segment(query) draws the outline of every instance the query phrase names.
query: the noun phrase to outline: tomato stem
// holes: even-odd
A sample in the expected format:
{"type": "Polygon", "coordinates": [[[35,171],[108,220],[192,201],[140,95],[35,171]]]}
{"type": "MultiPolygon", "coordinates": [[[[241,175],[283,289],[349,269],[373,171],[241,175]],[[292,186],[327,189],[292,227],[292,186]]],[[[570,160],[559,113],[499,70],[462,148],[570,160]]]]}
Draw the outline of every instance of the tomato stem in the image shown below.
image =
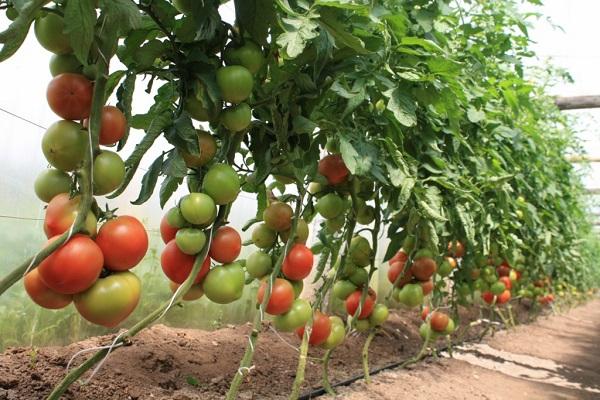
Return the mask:
{"type": "Polygon", "coordinates": [[[329,376],[329,371],[328,367],[329,363],[329,360],[334,349],[328,349],[325,353],[322,360],[322,381],[323,387],[329,395],[335,396],[336,394],[330,383],[329,376]]]}
{"type": "Polygon", "coordinates": [[[369,355],[369,349],[370,345],[376,334],[376,330],[374,328],[368,335],[363,347],[362,352],[362,361],[365,381],[367,384],[371,383],[368,357],[369,355]]]}

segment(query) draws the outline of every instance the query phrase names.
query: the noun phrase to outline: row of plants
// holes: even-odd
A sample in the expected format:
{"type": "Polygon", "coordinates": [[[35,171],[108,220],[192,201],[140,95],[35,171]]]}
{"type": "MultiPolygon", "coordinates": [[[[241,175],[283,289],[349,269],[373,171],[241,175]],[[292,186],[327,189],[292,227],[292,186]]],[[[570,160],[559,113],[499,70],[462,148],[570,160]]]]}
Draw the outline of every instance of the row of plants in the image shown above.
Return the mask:
{"type": "MultiPolygon", "coordinates": [[[[514,1],[466,1],[256,0],[234,1],[235,25],[222,20],[221,1],[112,0],[0,1],[12,23],[0,36],[2,62],[16,52],[32,26],[40,45],[51,53],[47,103],[60,120],[47,129],[41,145],[50,166],[35,182],[35,194],[47,204],[43,228],[49,240],[40,251],[0,280],[0,294],[23,277],[26,289],[33,301],[45,308],[64,308],[72,302],[83,318],[103,326],[116,327],[136,309],[140,296],[140,280],[132,271],[148,250],[148,236],[140,221],[101,204],[93,196],[118,197],[130,185],[149,150],[161,136],[172,146],[159,153],[141,178],[141,191],[132,204],[143,204],[157,192],[163,207],[182,184],[189,192],[166,211],[159,228],[164,243],[159,262],[174,295],[114,339],[113,346],[128,341],[179,303],[204,297],[217,305],[236,302],[256,279],[259,283],[252,332],[238,371],[233,377],[227,398],[234,399],[248,372],[266,318],[280,331],[296,331],[300,341],[298,364],[290,399],[300,396],[309,346],[325,347],[323,367],[351,330],[369,332],[362,354],[368,376],[368,345],[389,316],[389,304],[422,311],[424,350],[437,338],[452,334],[459,323],[457,306],[485,302],[505,321],[510,321],[510,299],[529,299],[542,305],[551,304],[558,295],[587,292],[598,283],[597,250],[588,220],[583,188],[565,154],[578,148],[572,130],[545,92],[545,86],[529,74],[523,63],[530,56],[527,22],[514,1]],[[255,195],[258,210],[243,227],[230,225],[229,216],[241,191],[255,195]],[[149,79],[145,90],[155,97],[146,113],[131,113],[141,76],[149,79]],[[370,286],[379,267],[377,252],[383,254],[391,289],[378,295],[370,286]],[[144,136],[124,161],[120,155],[132,129],[144,130],[144,136]],[[258,248],[245,259],[239,258],[243,244],[258,248]],[[301,296],[307,278],[315,289],[311,296],[301,296]],[[240,231],[251,230],[251,243],[242,243],[240,231]],[[343,314],[331,305],[343,301],[343,314]],[[388,243],[385,249],[379,243],[384,233],[388,243]],[[116,106],[106,104],[116,96],[116,106]]],[[[54,399],[114,348],[102,349],[71,371],[49,396],[54,399]]]]}

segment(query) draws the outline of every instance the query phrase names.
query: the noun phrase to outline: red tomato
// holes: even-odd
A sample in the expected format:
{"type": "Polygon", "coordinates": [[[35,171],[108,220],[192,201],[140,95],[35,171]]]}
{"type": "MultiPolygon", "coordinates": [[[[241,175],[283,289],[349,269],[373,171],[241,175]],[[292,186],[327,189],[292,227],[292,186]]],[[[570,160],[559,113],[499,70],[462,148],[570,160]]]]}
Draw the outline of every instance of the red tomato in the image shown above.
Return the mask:
{"type": "Polygon", "coordinates": [[[463,243],[459,241],[453,241],[455,242],[450,242],[447,247],[448,251],[448,254],[457,258],[461,258],[464,256],[465,252],[465,247],[463,243]]]}
{"type": "MultiPolygon", "coordinates": [[[[359,306],[362,294],[362,290],[356,290],[346,299],[345,304],[346,310],[349,315],[354,316],[359,306]]],[[[376,297],[375,293],[369,289],[369,293],[365,299],[365,301],[362,306],[360,314],[357,319],[364,319],[368,318],[374,308],[376,297]]]]}
{"type": "MultiPolygon", "coordinates": [[[[295,297],[294,289],[291,283],[285,279],[277,278],[273,284],[270,297],[266,309],[267,314],[278,315],[283,314],[290,310],[295,297]]],[[[267,281],[263,280],[260,285],[257,295],[257,303],[262,305],[265,291],[267,287],[267,281]]]]}
{"type": "MultiPolygon", "coordinates": [[[[116,143],[124,137],[127,126],[127,121],[125,116],[118,107],[110,106],[104,106],[102,110],[101,119],[101,127],[99,137],[99,143],[102,145],[111,145],[116,143]]],[[[83,124],[87,129],[89,121],[87,118],[83,124]]]]}
{"type": "MultiPolygon", "coordinates": [[[[405,261],[398,261],[391,263],[387,275],[391,284],[395,283],[402,271],[406,267],[405,261]]],[[[413,276],[411,269],[406,269],[404,275],[396,285],[398,287],[402,287],[406,284],[410,282],[413,276]]]]}
{"type": "Polygon", "coordinates": [[[424,322],[429,314],[430,310],[429,306],[424,306],[421,314],[421,318],[424,322]]]}
{"type": "Polygon", "coordinates": [[[114,271],[123,271],[135,267],[142,260],[146,253],[148,248],[148,237],[145,229],[141,222],[132,216],[121,216],[104,223],[101,227],[96,238],[96,242],[101,249],[104,255],[104,266],[108,269],[114,271]]]}
{"type": "Polygon", "coordinates": [[[336,185],[344,182],[348,179],[349,172],[340,154],[332,154],[325,157],[319,161],[318,168],[318,173],[325,177],[330,185],[336,185]]]}
{"type": "MultiPolygon", "coordinates": [[[[174,238],[164,248],[161,255],[161,264],[163,271],[168,278],[172,281],[179,284],[183,283],[187,278],[191,272],[196,257],[192,255],[188,255],[180,251],[174,238]]],[[[210,269],[210,257],[207,257],[204,261],[198,275],[194,281],[194,283],[199,283],[208,273],[210,269]]]]}
{"type": "MultiPolygon", "coordinates": [[[[101,272],[104,260],[102,252],[96,243],[88,237],[83,235],[75,235],[68,242],[58,249],[42,262],[38,267],[40,277],[47,286],[54,291],[63,294],[74,294],[82,292],[92,286],[99,276],[101,272]]],[[[49,243],[57,239],[57,237],[50,239],[49,243]]]]}
{"type": "Polygon", "coordinates": [[[437,332],[443,332],[445,331],[447,327],[449,322],[449,318],[447,314],[438,311],[434,311],[431,316],[430,321],[430,325],[433,330],[437,332]]]}
{"type": "Polygon", "coordinates": [[[422,257],[414,260],[414,261],[411,267],[411,270],[414,277],[421,281],[426,281],[430,279],[437,269],[437,265],[434,259],[427,257],[422,257]]]}
{"type": "Polygon", "coordinates": [[[52,79],[47,89],[47,100],[52,111],[62,118],[69,120],[82,120],[86,118],[90,115],[92,101],[93,87],[92,82],[82,75],[70,73],[63,73],[52,79]]]}
{"type": "Polygon", "coordinates": [[[226,226],[219,228],[212,239],[209,251],[209,256],[214,260],[221,263],[230,263],[236,260],[240,253],[242,244],[240,235],[234,228],[226,226]]]}
{"type": "Polygon", "coordinates": [[[495,297],[493,293],[489,291],[486,291],[481,294],[482,299],[488,304],[492,304],[494,300],[494,296],[495,297]]]}
{"type": "MultiPolygon", "coordinates": [[[[331,320],[326,314],[316,311],[313,316],[313,322],[311,332],[309,338],[309,345],[319,345],[325,342],[331,332],[331,320]]],[[[303,326],[295,330],[299,338],[303,338],[305,327],[303,326]]]]}
{"type": "Polygon", "coordinates": [[[61,294],[56,292],[51,289],[42,281],[37,268],[27,273],[27,274],[24,278],[24,282],[25,290],[33,301],[42,307],[49,309],[60,309],[69,305],[72,300],[72,295],[61,294]]]}
{"type": "Polygon", "coordinates": [[[497,297],[497,304],[504,304],[508,302],[511,298],[511,294],[510,290],[505,290],[503,293],[498,296],[497,297]]]}
{"type": "Polygon", "coordinates": [[[389,261],[389,263],[390,265],[398,261],[402,262],[406,262],[408,259],[408,254],[402,249],[400,249],[389,261]]]}
{"type": "Polygon", "coordinates": [[[508,277],[510,273],[510,267],[504,263],[502,264],[496,268],[496,271],[499,277],[508,277]]]}
{"type": "Polygon", "coordinates": [[[164,243],[166,244],[175,238],[178,228],[173,227],[169,224],[167,219],[167,215],[164,215],[161,220],[160,227],[160,231],[161,237],[164,243]]]}
{"type": "Polygon", "coordinates": [[[508,276],[503,276],[498,279],[498,281],[504,283],[505,287],[507,290],[511,290],[512,288],[512,282],[508,276]]]}
{"type": "Polygon", "coordinates": [[[314,258],[312,251],[309,248],[302,244],[295,244],[285,258],[282,267],[282,272],[288,279],[295,280],[299,280],[303,279],[309,275],[313,266],[314,258]]]}

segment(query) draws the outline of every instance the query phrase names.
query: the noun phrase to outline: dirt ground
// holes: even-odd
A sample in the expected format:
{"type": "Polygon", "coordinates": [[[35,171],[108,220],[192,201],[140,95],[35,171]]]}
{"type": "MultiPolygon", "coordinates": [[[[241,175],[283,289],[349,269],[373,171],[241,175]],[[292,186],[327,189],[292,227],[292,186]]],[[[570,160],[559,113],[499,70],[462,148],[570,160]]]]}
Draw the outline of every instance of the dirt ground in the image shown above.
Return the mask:
{"type": "Polygon", "coordinates": [[[600,300],[595,300],[566,314],[540,318],[533,324],[520,326],[513,330],[500,332],[478,344],[467,345],[454,350],[454,358],[430,359],[408,370],[392,370],[376,375],[368,386],[361,380],[351,386],[340,389],[338,398],[351,400],[422,399],[442,398],[446,400],[453,399],[600,399],[600,300]]]}
{"type": "MultiPolygon", "coordinates": [[[[249,325],[233,326],[211,332],[187,329],[177,329],[157,325],[135,336],[132,345],[115,351],[90,383],[83,385],[79,382],[71,386],[64,398],[92,400],[117,399],[122,400],[162,399],[185,400],[223,398],[248,341],[249,325]]],[[[545,384],[537,384],[471,365],[464,361],[443,360],[434,362],[427,361],[408,371],[382,373],[374,377],[375,382],[368,389],[361,383],[340,389],[342,398],[368,399],[423,398],[427,395],[456,394],[457,398],[480,398],[482,392],[492,399],[497,393],[523,399],[523,393],[543,396],[550,390],[557,395],[578,395],[576,389],[545,384]],[[543,385],[550,387],[543,393],[543,385]],[[512,389],[508,393],[507,382],[512,389]]],[[[594,302],[558,320],[548,319],[508,334],[500,333],[487,342],[493,347],[543,357],[555,356],[556,362],[565,368],[564,373],[570,372],[569,381],[577,380],[587,373],[587,384],[598,386],[599,349],[594,336],[600,327],[600,302],[594,302]],[[555,325],[561,329],[553,333],[549,328],[555,325]]],[[[43,399],[64,376],[69,359],[80,350],[109,343],[111,336],[93,338],[64,347],[45,347],[34,350],[26,347],[10,348],[0,355],[0,400],[43,399]]],[[[240,399],[287,399],[295,373],[299,340],[292,334],[276,334],[265,326],[265,332],[260,336],[251,372],[241,388],[240,399]]],[[[385,332],[376,336],[370,348],[371,369],[406,359],[417,353],[421,343],[418,333],[419,313],[416,309],[392,314],[385,332]]],[[[362,368],[360,352],[365,339],[364,334],[349,337],[333,354],[330,364],[330,377],[333,383],[358,375],[362,368]]],[[[320,386],[321,369],[319,359],[323,354],[322,349],[310,349],[304,393],[320,386]]],[[[461,313],[463,322],[480,316],[476,309],[461,313]]],[[[85,355],[76,359],[74,366],[83,361],[85,355]]]]}

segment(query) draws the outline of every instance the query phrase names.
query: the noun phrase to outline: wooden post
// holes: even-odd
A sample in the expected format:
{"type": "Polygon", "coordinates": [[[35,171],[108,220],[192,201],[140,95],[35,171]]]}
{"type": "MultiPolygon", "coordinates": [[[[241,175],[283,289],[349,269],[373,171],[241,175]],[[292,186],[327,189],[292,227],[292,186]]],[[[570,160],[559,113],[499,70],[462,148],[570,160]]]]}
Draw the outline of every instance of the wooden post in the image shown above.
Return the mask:
{"type": "Polygon", "coordinates": [[[600,95],[591,95],[589,96],[583,96],[561,97],[556,97],[555,102],[558,108],[561,110],[588,109],[593,108],[600,108],[600,95]]]}

